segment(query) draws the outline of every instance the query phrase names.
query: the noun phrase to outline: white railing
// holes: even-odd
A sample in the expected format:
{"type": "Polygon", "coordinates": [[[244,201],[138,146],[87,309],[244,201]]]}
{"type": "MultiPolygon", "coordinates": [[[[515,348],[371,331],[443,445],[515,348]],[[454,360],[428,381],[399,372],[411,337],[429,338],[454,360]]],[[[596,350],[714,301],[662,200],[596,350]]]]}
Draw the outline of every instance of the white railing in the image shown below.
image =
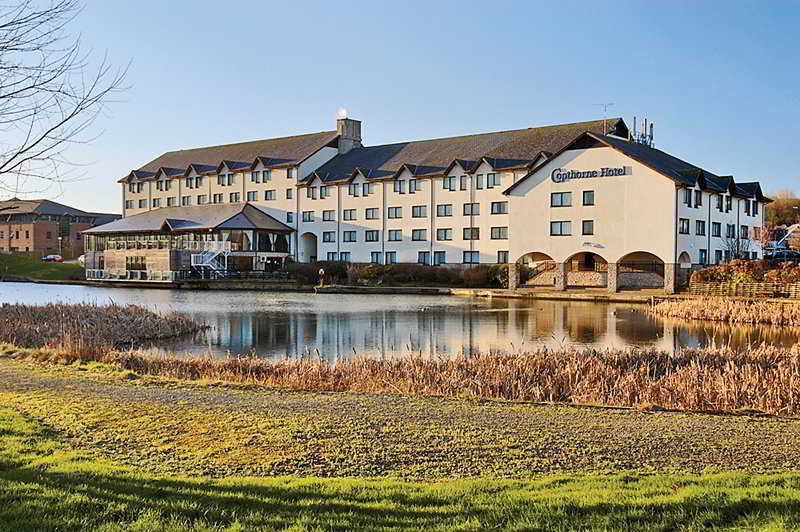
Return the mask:
{"type": "Polygon", "coordinates": [[[139,270],[108,270],[86,269],[86,280],[93,280],[124,281],[151,281],[170,282],[188,278],[190,272],[184,271],[161,271],[139,270]]]}

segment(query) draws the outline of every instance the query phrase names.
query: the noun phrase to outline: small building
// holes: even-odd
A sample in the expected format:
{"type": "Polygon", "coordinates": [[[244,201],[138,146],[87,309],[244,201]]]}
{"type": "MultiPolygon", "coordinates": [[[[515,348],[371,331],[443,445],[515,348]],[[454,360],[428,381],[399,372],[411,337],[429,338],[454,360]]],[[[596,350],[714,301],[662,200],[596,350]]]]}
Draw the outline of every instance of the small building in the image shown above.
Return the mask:
{"type": "Polygon", "coordinates": [[[92,227],[108,223],[121,218],[118,214],[94,213],[84,211],[45,199],[27,200],[14,198],[0,202],[0,252],[10,252],[29,253],[37,255],[59,254],[67,258],[75,258],[84,252],[84,246],[82,232],[92,227]]]}
{"type": "Polygon", "coordinates": [[[170,282],[191,278],[211,278],[228,277],[237,272],[265,272],[282,267],[286,258],[292,254],[290,234],[293,230],[251,203],[184,207],[169,207],[134,215],[85,231],[86,243],[86,278],[95,280],[146,281],[170,282]]]}

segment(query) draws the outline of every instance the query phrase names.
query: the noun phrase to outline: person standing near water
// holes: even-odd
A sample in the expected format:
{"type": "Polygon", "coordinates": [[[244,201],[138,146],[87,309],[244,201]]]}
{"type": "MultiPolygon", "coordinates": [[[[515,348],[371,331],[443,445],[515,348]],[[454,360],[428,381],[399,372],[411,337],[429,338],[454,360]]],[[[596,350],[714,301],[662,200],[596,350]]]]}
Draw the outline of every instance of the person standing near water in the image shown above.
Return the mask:
{"type": "Polygon", "coordinates": [[[324,286],[325,270],[322,268],[320,268],[318,273],[319,275],[319,285],[320,287],[324,286]]]}

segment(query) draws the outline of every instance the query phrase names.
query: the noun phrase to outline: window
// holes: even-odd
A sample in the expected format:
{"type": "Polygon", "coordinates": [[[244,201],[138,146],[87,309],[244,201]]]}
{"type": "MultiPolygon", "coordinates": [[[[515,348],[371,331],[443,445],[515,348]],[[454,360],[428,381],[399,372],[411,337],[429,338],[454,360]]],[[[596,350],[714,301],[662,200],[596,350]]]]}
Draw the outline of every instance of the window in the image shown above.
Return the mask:
{"type": "Polygon", "coordinates": [[[371,263],[376,264],[381,264],[381,252],[377,251],[373,251],[372,253],[371,251],[371,263]]]}
{"type": "Polygon", "coordinates": [[[464,203],[463,206],[463,215],[479,215],[479,211],[480,203],[464,203]]]}
{"type": "Polygon", "coordinates": [[[143,190],[144,184],[142,183],[138,183],[136,187],[136,191],[137,193],[141,193],[143,190]]]}
{"type": "Polygon", "coordinates": [[[594,235],[594,224],[593,220],[583,220],[582,223],[582,235],[594,235]]]}
{"type": "Polygon", "coordinates": [[[452,240],[452,228],[442,228],[437,230],[436,235],[436,239],[439,241],[448,241],[452,240]]]}
{"type": "Polygon", "coordinates": [[[418,254],[418,261],[417,259],[418,264],[422,264],[426,265],[429,264],[430,258],[430,252],[428,251],[419,251],[418,254]]]}
{"type": "Polygon", "coordinates": [[[405,187],[406,181],[404,180],[395,180],[393,183],[393,192],[401,194],[405,194],[405,187]]]}
{"type": "Polygon", "coordinates": [[[199,188],[202,186],[203,182],[203,177],[201,176],[197,176],[195,179],[195,188],[199,188]]]}
{"type": "Polygon", "coordinates": [[[362,186],[362,194],[363,196],[367,196],[373,193],[374,191],[374,183],[363,183],[362,186]]]}
{"type": "Polygon", "coordinates": [[[330,243],[335,242],[335,232],[333,231],[326,231],[322,234],[323,238],[323,242],[330,243]]]}
{"type": "Polygon", "coordinates": [[[684,218],[680,218],[679,221],[679,233],[682,234],[689,234],[689,220],[684,218]]]}
{"type": "Polygon", "coordinates": [[[725,197],[725,211],[729,213],[732,209],[732,196],[729,195],[725,197]]]}
{"type": "Polygon", "coordinates": [[[508,263],[509,251],[498,251],[497,254],[497,263],[500,264],[506,264],[508,263]]]}
{"type": "Polygon", "coordinates": [[[692,191],[689,189],[683,189],[683,203],[689,207],[693,206],[692,205],[692,191]]]}
{"type": "Polygon", "coordinates": [[[319,191],[320,199],[324,198],[329,197],[329,187],[327,186],[320,186],[319,191]]]}
{"type": "Polygon", "coordinates": [[[129,183],[128,186],[128,192],[133,193],[135,192],[136,183],[129,183]]]}
{"type": "Polygon", "coordinates": [[[290,189],[286,189],[286,199],[292,199],[293,197],[293,189],[289,188],[290,189]]]}
{"type": "Polygon", "coordinates": [[[716,207],[719,212],[722,212],[724,207],[723,208],[723,203],[724,199],[722,195],[717,195],[716,198],[716,207]]]}
{"type": "Polygon", "coordinates": [[[454,176],[448,176],[443,178],[443,189],[446,190],[455,191],[456,189],[456,177],[454,176]]]}
{"type": "Polygon", "coordinates": [[[491,214],[508,214],[508,201],[501,201],[499,202],[491,202],[491,214]]]}
{"type": "Polygon", "coordinates": [[[427,212],[426,205],[415,205],[417,206],[412,206],[412,218],[423,218],[427,216],[427,212]]]}
{"type": "Polygon", "coordinates": [[[349,231],[343,231],[342,236],[343,242],[356,242],[356,231],[351,230],[349,231]]]}
{"type": "Polygon", "coordinates": [[[402,241],[402,231],[400,230],[388,230],[388,241],[402,241]]]}
{"type": "Polygon", "coordinates": [[[735,224],[726,224],[726,238],[735,238],[736,234],[736,229],[735,224]]]}
{"type": "Polygon", "coordinates": [[[468,264],[475,264],[479,262],[479,251],[463,251],[463,263],[468,264]]]}
{"type": "Polygon", "coordinates": [[[146,258],[143,256],[126,256],[126,270],[146,270],[146,258]]]}
{"type": "Polygon", "coordinates": [[[325,258],[329,261],[337,261],[338,259],[337,254],[338,256],[337,252],[327,252],[327,257],[325,258]]]}
{"type": "Polygon", "coordinates": [[[267,169],[263,170],[262,170],[261,174],[262,180],[264,182],[270,181],[272,176],[271,175],[271,170],[267,169]]]}
{"type": "Polygon", "coordinates": [[[365,231],[365,241],[368,242],[375,242],[379,241],[379,231],[377,230],[369,230],[365,231]]]}
{"type": "Polygon", "coordinates": [[[160,207],[161,203],[161,199],[159,198],[153,198],[152,201],[152,207],[155,208],[156,208],[160,207]]]}
{"type": "Polygon", "coordinates": [[[463,240],[479,240],[479,228],[463,228],[463,240]]]}
{"type": "Polygon", "coordinates": [[[379,215],[379,209],[377,208],[367,208],[365,211],[365,217],[367,220],[378,219],[379,215]]]}
{"type": "Polygon", "coordinates": [[[582,202],[584,206],[591,206],[595,205],[594,191],[590,190],[586,191],[583,191],[582,196],[582,202]]]}
{"type": "Polygon", "coordinates": [[[752,209],[752,214],[753,216],[757,216],[759,213],[759,204],[757,200],[753,200],[752,209]]]}
{"type": "Polygon", "coordinates": [[[181,205],[184,206],[190,206],[191,204],[191,197],[189,196],[182,196],[181,201],[181,205]]]}
{"type": "Polygon", "coordinates": [[[348,195],[355,197],[359,197],[359,185],[354,183],[352,183],[348,185],[348,195]]]}
{"type": "Polygon", "coordinates": [[[177,205],[177,198],[175,197],[168,197],[167,200],[167,206],[169,207],[173,207],[177,205]]]}
{"type": "Polygon", "coordinates": [[[396,252],[392,251],[387,251],[385,254],[385,263],[388,264],[396,264],[396,252]]]}
{"type": "Polygon", "coordinates": [[[230,203],[236,203],[240,201],[240,195],[239,191],[234,193],[230,193],[229,198],[230,203]]]}
{"type": "Polygon", "coordinates": [[[305,222],[313,222],[314,220],[314,211],[303,211],[302,214],[302,221],[305,222]]]}
{"type": "Polygon", "coordinates": [[[388,207],[388,211],[387,216],[390,219],[402,218],[402,207],[388,207]]]}
{"type": "Polygon", "coordinates": [[[234,184],[235,184],[235,175],[231,173],[227,173],[229,174],[226,174],[227,181],[227,185],[230,186],[234,184]]]}
{"type": "Polygon", "coordinates": [[[247,201],[257,201],[258,197],[258,192],[256,191],[250,191],[248,192],[247,193],[247,201]]]}
{"type": "Polygon", "coordinates": [[[705,236],[706,232],[706,222],[701,220],[697,220],[696,223],[696,235],[699,236],[705,236]]]}
{"type": "Polygon", "coordinates": [[[707,264],[707,250],[705,249],[700,249],[699,252],[699,263],[704,265],[707,264]]]}
{"type": "Polygon", "coordinates": [[[749,226],[743,225],[741,227],[740,233],[740,237],[741,239],[746,240],[749,238],[748,227],[749,226]]]}
{"type": "Polygon", "coordinates": [[[323,221],[334,221],[334,210],[323,210],[322,214],[323,216],[323,221]]]}
{"type": "Polygon", "coordinates": [[[192,177],[188,177],[186,178],[185,179],[185,187],[190,189],[194,188],[194,180],[192,177]]]}
{"type": "Polygon", "coordinates": [[[276,190],[272,189],[268,190],[265,190],[264,195],[264,197],[265,201],[274,201],[276,198],[276,190]]]}
{"type": "Polygon", "coordinates": [[[551,193],[551,207],[566,207],[571,206],[571,192],[561,192],[557,193],[551,193]]]}
{"type": "Polygon", "coordinates": [[[126,200],[125,203],[125,207],[126,209],[130,209],[133,208],[134,204],[133,200],[126,200]]]}
{"type": "Polygon", "coordinates": [[[48,231],[47,233],[46,231],[46,239],[52,239],[52,232],[48,231]]]}
{"type": "Polygon", "coordinates": [[[698,190],[694,190],[695,202],[695,208],[702,206],[702,191],[698,190]]]}
{"type": "Polygon", "coordinates": [[[294,176],[294,168],[287,168],[287,178],[293,178],[294,176]]]}
{"type": "Polygon", "coordinates": [[[250,175],[251,181],[251,182],[256,183],[260,183],[261,181],[261,175],[259,171],[251,171],[250,175]]]}
{"type": "Polygon", "coordinates": [[[307,187],[307,198],[310,199],[316,199],[317,197],[317,187],[307,187]]]}
{"type": "Polygon", "coordinates": [[[487,177],[487,188],[493,188],[496,186],[501,186],[502,182],[502,174],[493,173],[489,173],[486,177],[487,177]]]}
{"type": "Polygon", "coordinates": [[[460,190],[464,191],[468,189],[468,177],[465,175],[461,175],[459,181],[459,186],[460,190]]]}
{"type": "Polygon", "coordinates": [[[722,250],[715,250],[715,262],[716,264],[720,264],[722,261],[722,250]]]}
{"type": "Polygon", "coordinates": [[[717,222],[712,222],[711,227],[712,232],[711,236],[714,237],[721,237],[721,223],[717,222]]]}
{"type": "Polygon", "coordinates": [[[434,254],[434,265],[439,265],[446,264],[446,252],[444,251],[435,251],[434,254]]]}
{"type": "Polygon", "coordinates": [[[744,200],[744,210],[746,215],[750,215],[750,200],[744,200]]]}
{"type": "Polygon", "coordinates": [[[168,191],[170,188],[170,184],[171,184],[169,180],[160,180],[158,181],[157,182],[157,190],[162,191],[168,191]]]}
{"type": "Polygon", "coordinates": [[[452,216],[452,204],[438,204],[437,207],[437,217],[445,217],[452,216]]]}
{"type": "Polygon", "coordinates": [[[343,219],[347,221],[352,221],[356,219],[356,209],[346,209],[344,210],[343,211],[343,219]]]}
{"type": "Polygon", "coordinates": [[[729,250],[725,250],[724,253],[724,261],[729,261],[730,259],[731,254],[729,250]]]}
{"type": "Polygon", "coordinates": [[[427,238],[426,233],[426,229],[415,229],[413,230],[412,231],[412,241],[425,241],[427,238]]]}
{"type": "Polygon", "coordinates": [[[206,204],[208,199],[207,196],[208,195],[198,195],[197,198],[197,203],[198,205],[202,205],[206,204]]]}
{"type": "Polygon", "coordinates": [[[567,236],[571,235],[571,222],[567,221],[555,221],[550,223],[550,236],[567,236]]]}
{"type": "Polygon", "coordinates": [[[289,224],[293,223],[293,214],[295,214],[291,212],[287,212],[286,215],[286,220],[289,224]]]}
{"type": "Polygon", "coordinates": [[[476,180],[476,189],[483,189],[484,183],[484,178],[483,174],[478,174],[480,175],[475,176],[476,180]]]}
{"type": "Polygon", "coordinates": [[[508,239],[508,227],[491,227],[491,240],[504,240],[508,239]]]}
{"type": "Polygon", "coordinates": [[[341,252],[340,255],[340,261],[345,262],[350,262],[351,258],[351,252],[341,252]]]}
{"type": "Polygon", "coordinates": [[[412,194],[422,190],[421,183],[419,180],[415,179],[409,179],[408,184],[409,182],[409,193],[412,194]]]}

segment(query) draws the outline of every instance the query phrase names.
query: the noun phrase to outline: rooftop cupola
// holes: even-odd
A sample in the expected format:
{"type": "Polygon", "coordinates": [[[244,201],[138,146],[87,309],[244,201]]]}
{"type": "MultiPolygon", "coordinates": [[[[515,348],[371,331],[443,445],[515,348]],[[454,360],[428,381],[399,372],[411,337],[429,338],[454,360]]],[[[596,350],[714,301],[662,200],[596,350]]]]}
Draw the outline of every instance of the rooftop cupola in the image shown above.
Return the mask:
{"type": "Polygon", "coordinates": [[[346,153],[356,147],[362,147],[361,138],[361,121],[348,118],[345,110],[341,110],[337,115],[336,125],[339,138],[338,148],[340,154],[346,153]]]}

